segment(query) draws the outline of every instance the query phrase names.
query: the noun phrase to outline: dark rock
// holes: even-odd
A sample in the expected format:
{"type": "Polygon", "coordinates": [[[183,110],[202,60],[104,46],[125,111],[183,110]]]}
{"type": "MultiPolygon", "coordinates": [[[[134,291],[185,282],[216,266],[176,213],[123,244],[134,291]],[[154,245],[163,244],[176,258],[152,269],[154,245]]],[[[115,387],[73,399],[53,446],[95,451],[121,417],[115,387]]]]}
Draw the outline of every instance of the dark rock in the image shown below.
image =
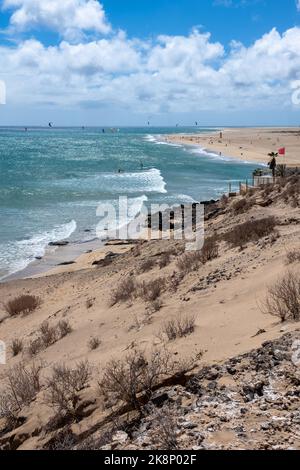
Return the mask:
{"type": "Polygon", "coordinates": [[[162,407],[170,398],[168,394],[169,393],[162,393],[160,394],[155,395],[157,396],[152,397],[151,401],[154,405],[158,407],[162,407]]]}
{"type": "Polygon", "coordinates": [[[66,246],[70,243],[67,241],[59,241],[55,242],[51,242],[47,245],[49,246],[58,247],[60,247],[66,246]]]}

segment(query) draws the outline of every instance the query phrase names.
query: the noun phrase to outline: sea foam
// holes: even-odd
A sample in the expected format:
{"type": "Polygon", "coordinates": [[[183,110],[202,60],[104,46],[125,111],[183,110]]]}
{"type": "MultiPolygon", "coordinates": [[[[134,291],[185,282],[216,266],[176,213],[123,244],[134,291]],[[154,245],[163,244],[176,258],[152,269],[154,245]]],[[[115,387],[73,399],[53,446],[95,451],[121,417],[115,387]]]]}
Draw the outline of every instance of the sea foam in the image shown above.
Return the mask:
{"type": "Polygon", "coordinates": [[[50,242],[55,242],[68,239],[77,228],[77,223],[73,219],[71,222],[54,227],[52,230],[48,231],[40,232],[27,239],[0,245],[0,264],[3,269],[3,272],[6,271],[3,277],[0,277],[2,279],[7,276],[15,273],[24,269],[38,257],[43,257],[50,242]]]}

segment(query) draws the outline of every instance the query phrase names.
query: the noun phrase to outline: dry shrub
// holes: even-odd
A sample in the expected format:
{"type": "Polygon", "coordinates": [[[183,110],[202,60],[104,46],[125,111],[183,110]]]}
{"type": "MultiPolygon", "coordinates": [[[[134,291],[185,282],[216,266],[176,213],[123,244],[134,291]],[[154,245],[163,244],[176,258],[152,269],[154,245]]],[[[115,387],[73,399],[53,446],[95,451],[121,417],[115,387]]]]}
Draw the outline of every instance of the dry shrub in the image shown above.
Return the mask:
{"type": "Polygon", "coordinates": [[[264,198],[268,198],[273,191],[274,191],[275,187],[276,186],[272,183],[270,183],[266,185],[263,185],[263,196],[264,198]]]}
{"type": "Polygon", "coordinates": [[[247,212],[253,205],[253,203],[251,200],[244,198],[239,200],[238,200],[233,203],[231,209],[232,207],[232,211],[235,215],[247,212]]]}
{"type": "Polygon", "coordinates": [[[200,264],[199,253],[200,252],[190,252],[182,255],[179,259],[177,263],[177,268],[178,266],[179,271],[186,274],[193,271],[198,269],[200,264]]]}
{"type": "Polygon", "coordinates": [[[17,414],[21,411],[23,407],[29,405],[35,398],[41,389],[40,378],[40,374],[43,367],[43,363],[34,363],[30,366],[25,366],[22,362],[7,371],[5,388],[3,392],[0,396],[0,418],[5,418],[7,427],[13,428],[14,424],[17,420],[17,414]]]}
{"type": "Polygon", "coordinates": [[[80,391],[87,387],[91,376],[91,369],[88,362],[79,362],[73,369],[63,364],[54,366],[52,370],[52,376],[48,378],[46,383],[45,400],[46,404],[56,409],[58,413],[63,413],[61,414],[76,416],[76,407],[78,403],[80,391]]]}
{"type": "Polygon", "coordinates": [[[70,324],[69,320],[62,320],[58,323],[57,327],[61,339],[65,337],[72,332],[72,328],[70,324]]]}
{"type": "Polygon", "coordinates": [[[185,274],[184,272],[176,272],[178,273],[173,273],[168,279],[169,290],[172,292],[176,293],[180,285],[184,278],[185,274]]]}
{"type": "Polygon", "coordinates": [[[45,348],[46,348],[52,345],[56,342],[58,338],[57,335],[57,331],[55,327],[49,325],[48,321],[44,321],[40,327],[40,338],[45,348]]]}
{"type": "Polygon", "coordinates": [[[200,258],[202,263],[204,264],[218,257],[219,253],[219,250],[217,242],[215,238],[211,237],[212,238],[208,238],[205,240],[203,248],[202,247],[200,258]]]}
{"type": "Polygon", "coordinates": [[[116,304],[121,302],[125,302],[131,300],[137,293],[137,284],[135,280],[131,277],[127,277],[119,283],[119,284],[113,292],[112,291],[111,298],[111,304],[112,306],[116,304]]]}
{"type": "Polygon", "coordinates": [[[24,345],[22,339],[13,339],[11,343],[10,347],[13,357],[15,357],[19,355],[23,350],[24,345]]]}
{"type": "Polygon", "coordinates": [[[152,416],[153,417],[152,426],[155,431],[155,447],[164,450],[175,450],[179,448],[178,445],[177,433],[178,427],[177,420],[174,412],[169,406],[165,406],[160,409],[154,409],[152,416]]]}
{"type": "Polygon", "coordinates": [[[139,268],[140,273],[144,273],[148,272],[153,269],[156,264],[156,262],[152,259],[147,259],[142,262],[139,268]]]}
{"type": "Polygon", "coordinates": [[[181,256],[178,261],[177,264],[179,271],[185,274],[199,269],[200,264],[205,264],[210,261],[218,257],[219,252],[218,251],[218,245],[216,240],[213,236],[205,240],[204,243],[203,248],[200,250],[188,252],[181,256]]]}
{"type": "Polygon", "coordinates": [[[35,339],[30,342],[28,349],[30,355],[33,356],[37,355],[38,353],[54,344],[61,339],[65,337],[72,332],[72,328],[68,320],[61,320],[58,324],[54,326],[50,326],[48,321],[44,321],[41,325],[39,329],[39,336],[35,339]]]}
{"type": "Polygon", "coordinates": [[[28,351],[31,357],[36,355],[43,350],[44,346],[43,341],[40,339],[42,338],[37,338],[29,342],[28,351]]]}
{"type": "Polygon", "coordinates": [[[159,261],[159,265],[160,269],[162,269],[169,265],[171,261],[171,254],[170,252],[166,252],[162,254],[159,261]]]}
{"type": "Polygon", "coordinates": [[[28,314],[32,312],[39,307],[41,301],[38,297],[30,295],[22,295],[20,296],[7,302],[4,306],[5,309],[7,313],[11,316],[16,316],[20,314],[28,314]]]}
{"type": "Polygon", "coordinates": [[[6,393],[0,394],[0,419],[4,419],[5,421],[5,428],[4,432],[9,432],[13,430],[16,426],[18,421],[18,409],[15,407],[13,407],[13,402],[12,398],[14,398],[9,394],[5,392],[6,393]]]}
{"type": "Polygon", "coordinates": [[[285,276],[278,280],[273,286],[269,287],[267,296],[263,310],[272,315],[280,317],[282,322],[289,320],[300,321],[300,275],[289,271],[285,276]]]}
{"type": "Polygon", "coordinates": [[[195,331],[195,317],[187,315],[186,316],[182,316],[170,320],[164,324],[162,333],[166,335],[169,341],[174,341],[175,339],[185,337],[191,334],[195,331]]]}
{"type": "Polygon", "coordinates": [[[298,177],[294,177],[290,178],[286,186],[286,188],[283,194],[283,196],[287,198],[288,199],[292,198],[296,198],[299,196],[300,190],[300,178],[298,177]]]}
{"type": "Polygon", "coordinates": [[[164,278],[158,278],[154,280],[147,282],[143,282],[140,287],[140,295],[145,301],[149,302],[153,302],[157,300],[161,295],[165,287],[166,282],[164,278]]]}
{"type": "Polygon", "coordinates": [[[102,379],[99,383],[100,391],[111,405],[111,400],[121,400],[132,408],[142,412],[143,407],[142,403],[150,399],[154,388],[164,379],[171,375],[182,374],[187,371],[187,365],[175,363],[171,358],[170,354],[166,349],[160,350],[152,350],[150,357],[146,357],[145,353],[138,350],[135,350],[130,353],[122,360],[113,360],[108,363],[104,371],[102,379]]]}
{"type": "Polygon", "coordinates": [[[158,298],[150,303],[149,308],[151,313],[155,313],[161,310],[161,309],[163,305],[162,300],[158,298]]]}
{"type": "Polygon", "coordinates": [[[94,337],[90,339],[88,343],[88,346],[90,350],[97,350],[101,343],[101,341],[98,337],[94,337]]]}
{"type": "Polygon", "coordinates": [[[231,246],[236,247],[238,246],[243,247],[247,243],[252,241],[256,241],[263,237],[268,235],[273,232],[276,225],[276,219],[273,217],[263,218],[263,219],[247,221],[247,222],[237,225],[229,232],[224,235],[224,238],[231,246]]]}
{"type": "Polygon", "coordinates": [[[300,251],[298,250],[293,250],[289,252],[288,251],[287,256],[286,263],[288,264],[292,264],[298,262],[300,262],[300,251]]]}
{"type": "Polygon", "coordinates": [[[73,434],[69,426],[57,432],[51,440],[46,447],[43,448],[43,450],[52,451],[69,451],[74,450],[74,448],[78,442],[78,437],[73,434]]]}

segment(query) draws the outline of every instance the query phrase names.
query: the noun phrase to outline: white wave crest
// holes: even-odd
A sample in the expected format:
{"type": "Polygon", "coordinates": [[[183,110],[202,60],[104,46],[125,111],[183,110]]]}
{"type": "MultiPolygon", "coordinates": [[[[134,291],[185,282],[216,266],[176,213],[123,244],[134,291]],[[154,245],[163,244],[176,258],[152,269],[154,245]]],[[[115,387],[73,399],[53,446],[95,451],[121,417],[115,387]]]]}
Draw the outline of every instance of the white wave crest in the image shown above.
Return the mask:
{"type": "Polygon", "coordinates": [[[15,273],[24,269],[38,257],[43,257],[49,243],[68,239],[77,227],[75,220],[72,220],[71,222],[55,227],[51,231],[40,232],[32,236],[31,238],[23,240],[0,245],[0,253],[4,255],[0,257],[1,265],[6,272],[5,276],[15,273]]]}

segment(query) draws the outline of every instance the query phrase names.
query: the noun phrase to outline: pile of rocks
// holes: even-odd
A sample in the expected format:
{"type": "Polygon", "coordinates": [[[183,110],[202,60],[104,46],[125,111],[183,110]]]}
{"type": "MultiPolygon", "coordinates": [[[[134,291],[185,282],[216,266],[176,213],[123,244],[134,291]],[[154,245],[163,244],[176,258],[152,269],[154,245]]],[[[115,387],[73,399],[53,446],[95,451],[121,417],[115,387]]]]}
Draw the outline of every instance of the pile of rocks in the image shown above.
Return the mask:
{"type": "Polygon", "coordinates": [[[284,335],[281,339],[263,344],[259,349],[217,365],[203,368],[184,385],[166,387],[156,392],[149,407],[148,413],[137,428],[127,433],[127,437],[122,434],[122,440],[113,439],[112,448],[135,449],[173,448],[198,450],[203,449],[300,449],[300,362],[297,346],[300,350],[300,331],[284,335]]]}

